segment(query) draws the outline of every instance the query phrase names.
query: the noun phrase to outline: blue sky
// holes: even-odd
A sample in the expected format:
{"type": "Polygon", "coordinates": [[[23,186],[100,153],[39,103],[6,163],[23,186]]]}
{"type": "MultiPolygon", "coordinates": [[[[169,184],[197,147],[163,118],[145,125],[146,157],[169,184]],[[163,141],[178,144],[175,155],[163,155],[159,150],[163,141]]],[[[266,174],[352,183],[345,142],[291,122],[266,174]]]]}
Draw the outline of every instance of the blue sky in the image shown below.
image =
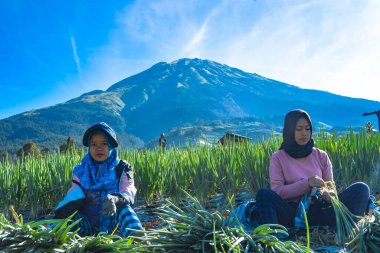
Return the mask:
{"type": "Polygon", "coordinates": [[[0,119],[22,112],[63,102],[95,89],[105,90],[115,82],[142,71],[161,61],[170,62],[180,58],[199,58],[212,60],[304,88],[323,90],[343,95],[380,101],[380,80],[379,76],[380,56],[380,1],[374,0],[307,1],[287,0],[173,0],[109,1],[91,0],[44,1],[0,0],[0,88],[2,92],[0,103],[0,119]]]}

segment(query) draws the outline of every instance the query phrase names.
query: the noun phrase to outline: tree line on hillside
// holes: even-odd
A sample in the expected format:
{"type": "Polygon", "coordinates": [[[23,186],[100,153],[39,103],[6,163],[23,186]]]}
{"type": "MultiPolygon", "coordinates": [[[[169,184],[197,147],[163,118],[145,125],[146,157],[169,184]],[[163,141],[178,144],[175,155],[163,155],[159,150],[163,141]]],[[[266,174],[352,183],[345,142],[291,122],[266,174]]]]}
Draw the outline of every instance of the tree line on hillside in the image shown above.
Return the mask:
{"type": "MultiPolygon", "coordinates": [[[[36,143],[30,140],[29,140],[19,149],[17,150],[15,158],[19,159],[23,157],[32,156],[38,156],[40,155],[45,156],[51,153],[50,149],[46,147],[40,149],[36,143]]],[[[59,146],[59,153],[64,154],[72,152],[80,153],[81,152],[81,148],[76,147],[74,137],[73,139],[70,135],[66,141],[67,142],[59,146]]],[[[368,122],[363,126],[366,130],[366,132],[371,134],[375,132],[375,130],[374,126],[372,122],[368,122]]],[[[0,156],[2,161],[10,159],[9,151],[5,150],[6,151],[2,151],[0,156]]],[[[136,143],[141,140],[135,140],[129,136],[127,136],[128,141],[135,141],[136,143]]],[[[142,143],[138,143],[139,146],[142,143]]]]}
{"type": "MultiPolygon", "coordinates": [[[[36,157],[41,155],[45,156],[50,154],[50,149],[45,147],[46,148],[39,149],[38,145],[32,141],[28,140],[20,149],[19,148],[16,154],[17,159],[21,159],[24,157],[32,156],[36,157]]],[[[59,151],[62,155],[63,154],[74,152],[80,153],[81,149],[77,147],[76,148],[75,141],[73,138],[69,136],[65,143],[59,146],[59,151]]],[[[2,161],[9,159],[9,154],[7,151],[3,151],[1,155],[2,161]]]]}

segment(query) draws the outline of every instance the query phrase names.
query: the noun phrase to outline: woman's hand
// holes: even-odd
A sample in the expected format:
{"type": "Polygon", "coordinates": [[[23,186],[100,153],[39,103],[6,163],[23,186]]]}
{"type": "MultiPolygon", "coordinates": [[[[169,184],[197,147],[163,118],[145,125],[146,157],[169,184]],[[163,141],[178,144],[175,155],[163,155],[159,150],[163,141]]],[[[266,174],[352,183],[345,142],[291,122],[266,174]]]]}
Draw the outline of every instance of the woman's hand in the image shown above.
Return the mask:
{"type": "Polygon", "coordinates": [[[106,197],[102,206],[101,215],[107,216],[111,216],[115,215],[117,209],[116,205],[119,199],[117,196],[112,196],[114,195],[107,194],[107,197],[106,197]]]}
{"type": "Polygon", "coordinates": [[[323,179],[316,175],[309,177],[308,182],[310,188],[315,187],[320,188],[326,185],[325,184],[325,183],[323,179]]]}
{"type": "Polygon", "coordinates": [[[320,190],[322,197],[326,202],[331,203],[331,196],[337,197],[336,196],[335,191],[331,189],[329,189],[325,187],[320,190]]]}

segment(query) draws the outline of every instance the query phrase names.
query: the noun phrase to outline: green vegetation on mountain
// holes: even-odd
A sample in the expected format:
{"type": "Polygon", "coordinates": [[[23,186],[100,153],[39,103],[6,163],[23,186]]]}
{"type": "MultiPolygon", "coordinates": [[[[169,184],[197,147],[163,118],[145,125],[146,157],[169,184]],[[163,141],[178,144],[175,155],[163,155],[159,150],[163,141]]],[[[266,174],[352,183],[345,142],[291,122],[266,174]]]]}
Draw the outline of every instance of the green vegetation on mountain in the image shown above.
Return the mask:
{"type": "Polygon", "coordinates": [[[18,114],[0,121],[0,140],[3,145],[0,152],[6,150],[14,154],[28,141],[34,142],[42,149],[56,150],[71,136],[77,145],[81,145],[81,136],[87,127],[99,121],[105,121],[114,128],[123,147],[142,148],[148,142],[154,143],[161,132],[168,132],[168,144],[176,143],[198,142],[201,135],[209,139],[220,138],[223,134],[224,129],[255,138],[276,129],[282,125],[283,114],[292,109],[299,108],[307,110],[312,116],[317,126],[327,130],[348,130],[349,126],[360,128],[366,124],[369,119],[361,116],[363,112],[380,109],[380,102],[344,97],[322,91],[303,89],[208,60],[192,59],[181,59],[170,63],[161,62],[140,73],[120,81],[105,91],[95,90],[63,103],[18,114]]]}

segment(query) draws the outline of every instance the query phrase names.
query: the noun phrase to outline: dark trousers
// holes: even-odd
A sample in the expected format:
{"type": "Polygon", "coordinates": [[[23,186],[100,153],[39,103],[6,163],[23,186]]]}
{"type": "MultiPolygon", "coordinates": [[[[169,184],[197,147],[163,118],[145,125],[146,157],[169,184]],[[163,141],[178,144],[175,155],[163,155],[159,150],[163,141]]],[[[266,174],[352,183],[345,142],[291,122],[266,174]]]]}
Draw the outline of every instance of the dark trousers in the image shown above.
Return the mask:
{"type": "MultiPolygon", "coordinates": [[[[256,195],[256,203],[257,207],[255,220],[260,224],[280,224],[286,227],[294,227],[294,217],[295,217],[298,204],[293,202],[288,202],[284,200],[277,194],[269,189],[260,189],[256,195]]],[[[368,207],[368,204],[370,192],[369,188],[365,183],[359,182],[351,185],[338,195],[339,199],[354,215],[361,216],[365,214],[368,207]]],[[[332,205],[324,206],[318,203],[310,205],[307,217],[308,219],[309,225],[314,226],[319,225],[323,226],[328,225],[332,226],[335,225],[335,215],[332,205]]]]}

